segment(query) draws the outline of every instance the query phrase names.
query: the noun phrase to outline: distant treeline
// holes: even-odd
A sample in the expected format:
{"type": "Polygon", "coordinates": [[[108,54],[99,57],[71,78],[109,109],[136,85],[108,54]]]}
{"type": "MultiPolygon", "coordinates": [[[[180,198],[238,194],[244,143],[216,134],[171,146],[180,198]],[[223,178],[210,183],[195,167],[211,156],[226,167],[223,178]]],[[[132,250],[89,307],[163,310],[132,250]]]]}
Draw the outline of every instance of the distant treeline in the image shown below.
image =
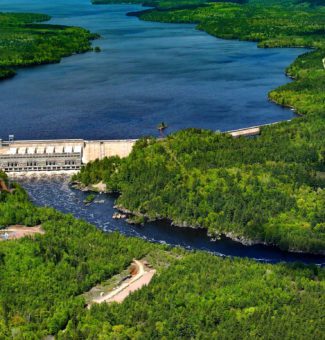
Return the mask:
{"type": "Polygon", "coordinates": [[[15,75],[15,71],[16,67],[22,67],[34,65],[59,62],[61,58],[76,53],[81,53],[91,49],[91,45],[90,41],[98,36],[82,28],[43,24],[33,24],[36,22],[46,21],[50,19],[49,15],[24,13],[0,13],[0,79],[8,78],[15,75]]]}
{"type": "Polygon", "coordinates": [[[204,5],[208,5],[212,3],[230,3],[247,4],[245,3],[254,4],[261,4],[265,6],[272,5],[293,5],[304,4],[314,6],[325,6],[325,0],[126,0],[92,0],[92,4],[115,4],[119,3],[124,4],[140,4],[144,6],[153,7],[160,10],[170,9],[191,8],[198,7],[204,5]]]}
{"type": "MultiPolygon", "coordinates": [[[[247,2],[249,0],[214,0],[210,1],[206,0],[131,0],[127,1],[123,0],[92,0],[92,4],[115,4],[119,3],[126,4],[124,3],[133,4],[140,4],[149,7],[153,7],[160,10],[176,9],[194,8],[210,4],[208,3],[219,2],[240,3],[242,4],[247,2]]],[[[324,1],[320,0],[318,1],[324,1]]]]}

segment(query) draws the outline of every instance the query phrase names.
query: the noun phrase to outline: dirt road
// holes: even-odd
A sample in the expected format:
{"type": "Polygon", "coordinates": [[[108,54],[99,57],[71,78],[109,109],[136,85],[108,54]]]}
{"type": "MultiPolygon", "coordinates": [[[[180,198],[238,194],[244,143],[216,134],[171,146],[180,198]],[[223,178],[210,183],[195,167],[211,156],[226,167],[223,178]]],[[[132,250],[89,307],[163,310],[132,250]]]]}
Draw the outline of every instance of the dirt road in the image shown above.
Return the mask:
{"type": "Polygon", "coordinates": [[[45,233],[41,226],[29,227],[21,225],[14,225],[2,230],[0,230],[0,241],[8,240],[17,239],[27,236],[32,236],[36,234],[43,234],[45,233]]]}
{"type": "Polygon", "coordinates": [[[145,285],[148,285],[156,272],[156,270],[152,269],[147,269],[141,261],[135,260],[133,262],[137,267],[137,274],[128,281],[124,282],[117,287],[109,293],[94,299],[92,302],[95,303],[112,302],[116,302],[121,303],[130,293],[135,291],[139,289],[145,285]]]}

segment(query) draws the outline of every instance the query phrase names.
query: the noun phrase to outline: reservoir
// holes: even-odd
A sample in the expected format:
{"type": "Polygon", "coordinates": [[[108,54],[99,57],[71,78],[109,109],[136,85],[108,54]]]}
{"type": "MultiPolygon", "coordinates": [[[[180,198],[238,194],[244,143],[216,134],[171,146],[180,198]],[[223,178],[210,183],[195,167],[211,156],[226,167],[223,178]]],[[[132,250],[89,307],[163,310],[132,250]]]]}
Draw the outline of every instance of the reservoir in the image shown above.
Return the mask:
{"type": "Polygon", "coordinates": [[[50,23],[84,27],[101,35],[101,39],[94,41],[92,46],[100,46],[102,53],[91,52],[64,58],[60,64],[40,66],[18,70],[18,75],[12,79],[0,82],[0,138],[6,139],[9,133],[14,133],[17,139],[51,139],[64,138],[113,139],[136,138],[146,135],[157,135],[156,125],[163,121],[169,125],[168,133],[184,128],[195,127],[224,131],[282,120],[291,119],[293,112],[267,101],[267,92],[289,81],[284,73],[285,69],[299,54],[303,53],[304,49],[258,49],[256,43],[217,39],[195,29],[194,25],[145,22],[135,17],[128,17],[125,13],[144,9],[137,5],[92,5],[89,0],[0,0],[0,11],[45,13],[52,16],[50,23]]]}
{"type": "MultiPolygon", "coordinates": [[[[267,92],[289,81],[283,70],[305,49],[258,49],[255,43],[220,40],[194,29],[194,25],[144,22],[135,17],[125,16],[128,12],[142,10],[140,5],[124,5],[94,6],[87,0],[0,0],[1,11],[46,13],[52,16],[50,23],[81,26],[101,35],[101,39],[94,41],[93,45],[101,47],[102,53],[91,52],[64,58],[61,63],[17,70],[19,74],[12,79],[0,82],[0,139],[13,132],[18,139],[55,139],[62,138],[113,139],[136,138],[147,135],[157,135],[156,127],[162,120],[169,125],[168,133],[184,128],[197,127],[223,131],[289,119],[293,117],[293,112],[271,103],[267,100],[267,92]]],[[[324,257],[283,252],[278,249],[259,245],[247,247],[226,238],[212,243],[204,230],[176,228],[165,222],[149,223],[144,226],[130,226],[124,220],[112,220],[114,198],[107,195],[99,195],[94,203],[86,207],[83,203],[86,193],[73,190],[69,187],[67,178],[20,180],[36,204],[43,206],[51,206],[61,211],[86,220],[107,232],[119,231],[126,235],[144,238],[150,241],[210,251],[218,255],[248,257],[273,263],[281,261],[324,264],[324,257]]]]}

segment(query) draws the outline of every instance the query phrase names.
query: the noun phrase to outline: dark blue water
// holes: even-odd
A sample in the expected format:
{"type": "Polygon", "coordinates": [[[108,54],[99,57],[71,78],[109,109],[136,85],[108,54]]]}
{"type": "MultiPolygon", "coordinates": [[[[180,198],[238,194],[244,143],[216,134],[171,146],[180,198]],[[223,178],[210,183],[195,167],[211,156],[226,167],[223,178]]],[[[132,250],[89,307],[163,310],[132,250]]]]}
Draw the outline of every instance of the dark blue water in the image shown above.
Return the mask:
{"type": "Polygon", "coordinates": [[[292,262],[297,261],[306,263],[325,264],[325,257],[284,252],[274,247],[269,247],[261,245],[249,246],[244,246],[239,243],[226,238],[216,241],[211,241],[207,235],[205,230],[198,230],[187,228],[182,228],[174,227],[166,222],[148,223],[143,226],[133,226],[128,224],[123,220],[115,220],[111,218],[114,212],[114,198],[108,195],[102,194],[97,196],[95,201],[105,201],[102,203],[94,203],[89,206],[85,206],[83,201],[88,194],[77,190],[72,190],[68,184],[68,178],[63,177],[48,179],[31,179],[20,180],[20,183],[25,187],[33,201],[38,205],[45,206],[51,206],[65,213],[72,213],[75,217],[80,218],[89,222],[108,232],[117,231],[129,236],[139,237],[149,241],[181,246],[190,249],[196,249],[205,250],[223,256],[233,256],[253,258],[262,261],[274,263],[282,261],[292,262]]]}
{"type": "Polygon", "coordinates": [[[63,59],[60,64],[41,66],[20,70],[16,78],[0,82],[0,138],[6,138],[9,133],[14,133],[18,139],[63,138],[114,139],[156,134],[156,125],[163,120],[169,125],[169,132],[189,127],[198,127],[219,130],[227,130],[292,118],[292,112],[267,101],[267,92],[290,80],[284,76],[284,70],[304,49],[258,49],[254,43],[220,40],[194,29],[194,25],[144,22],[135,17],[126,17],[127,12],[144,9],[135,5],[92,6],[89,0],[0,0],[0,11],[40,12],[52,15],[52,23],[81,26],[101,34],[102,38],[93,44],[102,48],[102,53],[92,52],[63,59]]]}

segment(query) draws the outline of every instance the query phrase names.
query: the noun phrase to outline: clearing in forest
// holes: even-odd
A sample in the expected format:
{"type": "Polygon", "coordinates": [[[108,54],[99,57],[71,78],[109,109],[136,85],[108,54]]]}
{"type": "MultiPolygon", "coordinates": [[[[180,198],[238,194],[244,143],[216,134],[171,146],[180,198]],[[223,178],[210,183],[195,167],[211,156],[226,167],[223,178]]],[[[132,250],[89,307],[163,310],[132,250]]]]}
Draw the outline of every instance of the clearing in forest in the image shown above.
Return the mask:
{"type": "Polygon", "coordinates": [[[36,234],[43,234],[45,233],[41,226],[41,225],[36,226],[32,227],[29,227],[21,225],[13,225],[1,230],[0,231],[0,241],[16,239],[19,239],[23,237],[29,236],[33,236],[36,234]]]}
{"type": "Polygon", "coordinates": [[[86,295],[88,302],[88,308],[95,303],[112,302],[116,302],[120,303],[131,293],[141,288],[145,285],[148,285],[156,272],[156,270],[151,268],[146,261],[133,260],[132,264],[128,270],[121,273],[115,277],[115,284],[117,280],[119,282],[111,289],[112,287],[97,286],[91,289],[86,295]],[[109,290],[105,292],[108,288],[109,290]]]}

